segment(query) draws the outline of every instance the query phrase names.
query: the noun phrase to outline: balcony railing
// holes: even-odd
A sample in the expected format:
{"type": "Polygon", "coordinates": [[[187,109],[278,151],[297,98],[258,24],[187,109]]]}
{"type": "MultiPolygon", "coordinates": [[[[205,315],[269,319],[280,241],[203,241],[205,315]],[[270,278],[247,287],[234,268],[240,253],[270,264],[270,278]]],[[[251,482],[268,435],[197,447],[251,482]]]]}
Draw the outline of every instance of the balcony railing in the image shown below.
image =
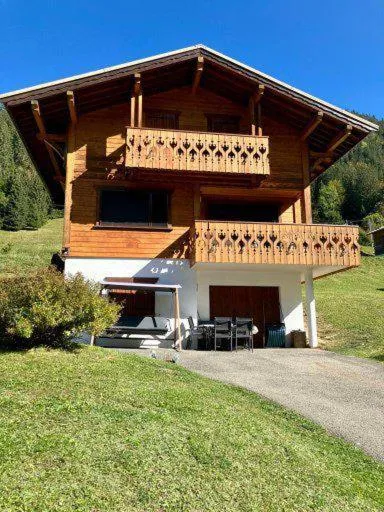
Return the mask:
{"type": "Polygon", "coordinates": [[[268,175],[270,171],[269,166],[269,142],[268,137],[236,134],[226,134],[142,128],[128,128],[126,143],[126,166],[132,168],[154,169],[180,171],[243,174],[268,175]]]}
{"type": "Polygon", "coordinates": [[[274,224],[208,221],[196,221],[191,230],[191,254],[192,264],[202,262],[225,263],[280,264],[342,266],[347,267],[358,266],[360,262],[360,248],[358,242],[358,226],[313,225],[295,224],[274,224]]]}

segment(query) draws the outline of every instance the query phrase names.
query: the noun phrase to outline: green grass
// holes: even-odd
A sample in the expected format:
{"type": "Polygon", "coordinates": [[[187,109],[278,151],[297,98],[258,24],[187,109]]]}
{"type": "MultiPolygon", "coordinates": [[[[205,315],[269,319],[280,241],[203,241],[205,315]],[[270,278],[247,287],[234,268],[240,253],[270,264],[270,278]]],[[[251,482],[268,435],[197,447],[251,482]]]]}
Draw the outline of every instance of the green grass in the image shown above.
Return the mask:
{"type": "Polygon", "coordinates": [[[61,241],[63,229],[63,219],[56,219],[48,221],[45,226],[36,231],[28,231],[10,232],[0,230],[0,276],[16,274],[22,272],[27,272],[36,268],[40,268],[49,265],[52,254],[61,248],[61,241]]]}
{"type": "Polygon", "coordinates": [[[362,256],[362,265],[358,268],[339,273],[315,281],[315,290],[317,309],[319,320],[319,332],[321,344],[324,348],[350,355],[384,361],[384,257],[362,256]]]}
{"type": "Polygon", "coordinates": [[[40,349],[22,353],[1,353],[0,361],[0,509],[8,512],[103,511],[107,512],[143,511],[236,511],[247,512],[294,511],[371,512],[384,510],[384,467],[351,445],[329,435],[320,427],[249,392],[206,379],[175,365],[145,358],[87,347],[74,353],[40,349]]]}

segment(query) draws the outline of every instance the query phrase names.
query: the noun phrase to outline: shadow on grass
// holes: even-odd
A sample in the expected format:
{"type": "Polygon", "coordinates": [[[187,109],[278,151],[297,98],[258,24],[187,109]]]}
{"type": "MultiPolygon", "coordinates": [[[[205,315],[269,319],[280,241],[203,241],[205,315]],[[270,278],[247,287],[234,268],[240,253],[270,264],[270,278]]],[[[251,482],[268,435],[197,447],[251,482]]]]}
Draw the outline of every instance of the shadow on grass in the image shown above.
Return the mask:
{"type": "Polygon", "coordinates": [[[28,340],[22,339],[2,339],[0,342],[0,353],[19,352],[26,352],[32,349],[37,348],[45,348],[49,350],[57,350],[76,353],[83,349],[85,347],[81,344],[70,340],[65,340],[60,342],[52,343],[39,343],[28,340]]]}
{"type": "Polygon", "coordinates": [[[370,359],[375,361],[384,362],[384,354],[377,354],[375,355],[370,357],[370,359]]]}

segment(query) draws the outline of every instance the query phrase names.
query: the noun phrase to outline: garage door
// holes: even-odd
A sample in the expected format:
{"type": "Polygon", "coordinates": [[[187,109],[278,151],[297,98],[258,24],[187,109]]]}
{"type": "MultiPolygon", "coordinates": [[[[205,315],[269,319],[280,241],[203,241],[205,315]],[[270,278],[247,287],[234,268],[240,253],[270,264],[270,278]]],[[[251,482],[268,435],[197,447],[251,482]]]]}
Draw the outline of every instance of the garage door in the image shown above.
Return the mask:
{"type": "Polygon", "coordinates": [[[278,287],[229,286],[210,286],[210,315],[212,319],[216,316],[241,317],[250,317],[259,330],[258,334],[254,336],[254,347],[263,347],[263,342],[266,324],[280,322],[280,310],[279,291],[278,287]]]}

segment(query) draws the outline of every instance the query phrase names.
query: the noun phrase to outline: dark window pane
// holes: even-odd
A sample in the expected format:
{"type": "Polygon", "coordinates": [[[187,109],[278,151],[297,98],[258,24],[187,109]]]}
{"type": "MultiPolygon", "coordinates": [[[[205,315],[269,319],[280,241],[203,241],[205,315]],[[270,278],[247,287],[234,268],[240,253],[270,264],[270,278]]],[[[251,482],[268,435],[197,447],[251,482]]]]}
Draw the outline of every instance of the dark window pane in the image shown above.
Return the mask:
{"type": "Polygon", "coordinates": [[[145,116],[146,118],[146,126],[150,128],[171,129],[178,129],[178,115],[177,113],[162,111],[147,111],[145,116]]]}
{"type": "Polygon", "coordinates": [[[128,224],[134,224],[140,226],[150,226],[151,224],[166,225],[168,221],[167,192],[154,192],[135,190],[104,190],[101,192],[100,211],[100,221],[105,223],[128,224]]]}
{"type": "Polygon", "coordinates": [[[218,133],[232,133],[234,134],[239,133],[239,120],[237,117],[221,115],[212,115],[208,117],[208,131],[218,133]]]}
{"type": "Polygon", "coordinates": [[[168,220],[168,196],[163,192],[152,192],[152,224],[167,224],[168,220]]]}
{"type": "Polygon", "coordinates": [[[214,220],[240,221],[257,222],[278,222],[279,210],[278,205],[268,204],[257,204],[249,202],[239,203],[231,203],[233,202],[223,203],[213,202],[208,204],[208,209],[207,213],[209,219],[214,220]]]}

